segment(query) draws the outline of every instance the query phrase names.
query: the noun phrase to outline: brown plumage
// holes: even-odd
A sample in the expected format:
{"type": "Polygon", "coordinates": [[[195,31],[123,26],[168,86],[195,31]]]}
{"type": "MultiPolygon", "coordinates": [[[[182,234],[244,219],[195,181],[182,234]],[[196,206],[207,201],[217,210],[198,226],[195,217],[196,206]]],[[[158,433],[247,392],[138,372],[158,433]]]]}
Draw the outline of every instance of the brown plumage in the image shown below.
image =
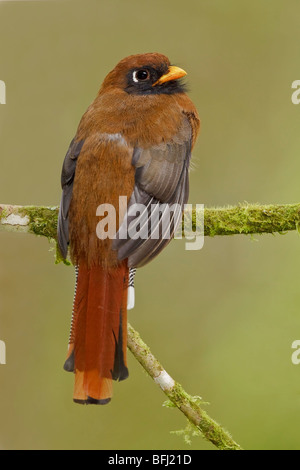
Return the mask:
{"type": "Polygon", "coordinates": [[[166,246],[181,220],[183,206],[188,200],[188,173],[191,154],[199,129],[199,119],[196,109],[186,94],[180,79],[186,72],[172,65],[163,54],[152,53],[126,57],[107,75],[96,98],[81,119],[76,135],[71,143],[65,159],[62,174],[63,193],[59,215],[58,238],[61,253],[66,258],[69,243],[72,262],[79,268],[68,355],[65,365],[66,370],[75,372],[75,384],[74,401],[81,403],[105,404],[110,400],[112,393],[111,380],[122,380],[128,376],[126,358],[127,292],[129,267],[141,267],[150,261],[166,246]],[[116,210],[115,239],[99,239],[97,209],[100,204],[111,204],[116,210]],[[162,215],[155,219],[158,237],[152,238],[147,227],[148,237],[137,239],[128,238],[129,225],[148,227],[151,217],[150,208],[162,215]],[[119,215],[119,196],[125,196],[129,203],[119,215]],[[167,209],[176,203],[180,209],[170,217],[167,209]],[[145,209],[139,213],[133,211],[135,204],[143,204],[145,209]],[[165,222],[170,230],[170,237],[164,238],[165,222]]]}

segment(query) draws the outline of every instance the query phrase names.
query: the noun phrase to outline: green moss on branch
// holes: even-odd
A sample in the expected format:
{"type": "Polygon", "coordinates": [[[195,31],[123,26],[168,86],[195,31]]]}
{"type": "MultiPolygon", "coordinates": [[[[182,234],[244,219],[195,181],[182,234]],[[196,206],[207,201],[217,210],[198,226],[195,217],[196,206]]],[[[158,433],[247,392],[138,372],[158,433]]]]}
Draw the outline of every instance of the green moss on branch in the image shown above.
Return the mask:
{"type": "Polygon", "coordinates": [[[194,397],[188,394],[179,383],[175,382],[165,371],[163,367],[153,355],[148,347],[130,324],[128,324],[128,348],[154,381],[159,384],[161,388],[173,405],[179,409],[196,428],[204,438],[208,440],[220,450],[241,450],[241,448],[233,439],[229,433],[206,413],[200,406],[200,402],[199,397],[194,397]],[[156,379],[165,373],[167,377],[165,381],[156,379]]]}
{"type": "MultiPolygon", "coordinates": [[[[233,207],[205,209],[204,235],[212,237],[218,235],[251,234],[274,233],[281,233],[298,229],[300,221],[300,204],[272,205],[248,204],[242,204],[233,207]]],[[[193,231],[196,227],[196,214],[194,211],[193,216],[193,231]]]]}
{"type": "MultiPolygon", "coordinates": [[[[289,231],[297,230],[300,225],[300,204],[271,205],[249,204],[240,204],[236,206],[230,206],[222,208],[204,208],[204,235],[212,237],[218,235],[251,234],[274,233],[281,233],[289,231]]],[[[29,231],[34,234],[51,238],[56,239],[58,207],[32,206],[1,206],[0,217],[4,218],[10,213],[18,213],[22,215],[27,215],[29,219],[29,231]],[[10,211],[6,210],[10,207],[10,211]]],[[[192,228],[195,232],[197,222],[196,211],[192,210],[192,228]]]]}
{"type": "Polygon", "coordinates": [[[19,213],[29,218],[29,232],[40,236],[44,236],[50,239],[57,239],[57,231],[58,207],[29,206],[25,206],[19,209],[19,213]]]}

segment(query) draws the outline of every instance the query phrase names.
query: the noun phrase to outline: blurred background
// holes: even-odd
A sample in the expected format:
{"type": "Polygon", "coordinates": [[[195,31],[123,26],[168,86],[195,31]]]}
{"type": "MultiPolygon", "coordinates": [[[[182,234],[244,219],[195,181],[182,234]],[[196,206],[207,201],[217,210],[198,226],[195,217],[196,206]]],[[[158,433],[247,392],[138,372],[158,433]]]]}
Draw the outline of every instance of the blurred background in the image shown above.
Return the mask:
{"type": "MultiPolygon", "coordinates": [[[[58,206],[61,197],[60,176],[63,159],[82,115],[95,96],[104,77],[121,58],[134,53],[161,52],[187,71],[190,94],[201,116],[202,131],[194,152],[194,169],[191,174],[190,202],[214,206],[224,206],[241,202],[292,203],[300,201],[299,173],[300,169],[300,106],[291,104],[292,82],[299,79],[300,5],[296,0],[282,1],[164,0],[145,2],[138,0],[83,0],[79,1],[0,1],[0,79],[6,81],[7,105],[0,105],[0,203],[58,206]]],[[[245,449],[300,449],[300,367],[291,363],[291,343],[300,337],[300,237],[294,232],[285,235],[241,236],[207,238],[201,251],[184,251],[184,241],[173,241],[157,259],[139,271],[136,280],[136,306],[128,318],[167,370],[190,394],[202,396],[208,413],[225,427],[245,449]]],[[[106,407],[82,407],[72,403],[73,377],[62,370],[67,349],[74,282],[73,268],[54,264],[54,253],[46,239],[0,232],[0,339],[6,342],[8,364],[0,366],[0,449],[213,449],[213,445],[195,437],[190,447],[170,431],[183,429],[187,422],[178,410],[162,408],[165,397],[129,352],[130,379],[114,386],[114,400],[106,407]]]]}

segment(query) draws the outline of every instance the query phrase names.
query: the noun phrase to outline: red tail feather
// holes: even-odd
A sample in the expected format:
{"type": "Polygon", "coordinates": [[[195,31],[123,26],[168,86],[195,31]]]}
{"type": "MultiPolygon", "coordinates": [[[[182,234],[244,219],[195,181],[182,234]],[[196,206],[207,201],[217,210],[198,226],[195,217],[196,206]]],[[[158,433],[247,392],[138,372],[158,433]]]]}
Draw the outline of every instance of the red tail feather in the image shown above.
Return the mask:
{"type": "Polygon", "coordinates": [[[74,401],[85,404],[104,404],[110,401],[112,394],[112,380],[122,380],[128,378],[128,373],[126,357],[127,343],[127,303],[128,271],[127,262],[123,262],[119,267],[107,269],[97,266],[90,269],[80,264],[74,307],[68,355],[64,368],[68,371],[75,371],[75,380],[74,401]]]}

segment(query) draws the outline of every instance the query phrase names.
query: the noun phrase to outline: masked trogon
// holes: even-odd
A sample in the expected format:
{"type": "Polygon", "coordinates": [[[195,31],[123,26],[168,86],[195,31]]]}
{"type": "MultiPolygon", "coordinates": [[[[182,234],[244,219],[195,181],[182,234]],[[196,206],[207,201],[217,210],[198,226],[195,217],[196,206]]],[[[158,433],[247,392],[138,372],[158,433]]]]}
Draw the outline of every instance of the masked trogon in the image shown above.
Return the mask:
{"type": "Polygon", "coordinates": [[[183,208],[188,199],[189,189],[189,168],[192,150],[199,131],[200,121],[194,105],[186,94],[182,78],[187,74],[181,68],[171,65],[167,57],[157,52],[130,56],[120,61],[114,69],[106,76],[98,94],[83,116],[64,160],[61,179],[62,193],[58,225],[58,243],[61,254],[66,259],[69,247],[72,262],[76,268],[76,285],[68,353],[64,368],[75,373],[74,402],[84,404],[107,404],[112,396],[112,380],[122,380],[128,377],[126,353],[127,343],[127,301],[128,287],[135,268],[143,266],[155,257],[167,245],[181,221],[183,208]],[[111,226],[107,230],[108,236],[99,234],[99,221],[106,217],[111,226]],[[110,207],[114,208],[113,216],[108,217],[110,207]],[[143,232],[143,236],[137,237],[138,229],[143,232]],[[174,206],[180,210],[169,211],[174,206]]]}

